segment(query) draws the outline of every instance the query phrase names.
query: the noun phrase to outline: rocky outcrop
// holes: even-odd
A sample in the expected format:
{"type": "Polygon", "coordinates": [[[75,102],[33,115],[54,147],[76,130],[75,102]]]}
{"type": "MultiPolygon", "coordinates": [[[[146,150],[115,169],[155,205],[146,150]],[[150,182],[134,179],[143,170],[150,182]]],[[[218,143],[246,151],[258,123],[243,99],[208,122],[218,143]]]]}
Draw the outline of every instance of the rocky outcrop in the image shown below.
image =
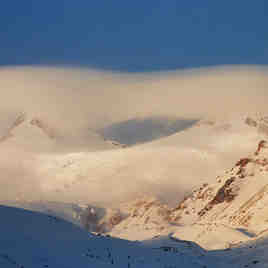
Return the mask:
{"type": "Polygon", "coordinates": [[[125,234],[129,235],[132,230],[146,232],[156,235],[168,233],[175,228],[182,226],[199,226],[201,236],[212,230],[216,232],[217,226],[224,226],[225,230],[234,229],[249,230],[255,234],[260,234],[268,228],[268,208],[266,208],[268,203],[268,149],[264,140],[260,140],[258,144],[256,153],[239,159],[232,168],[216,178],[215,183],[211,184],[206,183],[195,189],[182,200],[173,208],[168,207],[155,198],[151,198],[145,197],[123,205],[117,210],[110,210],[105,216],[98,220],[89,218],[94,225],[95,231],[112,233],[112,235],[125,234]]]}
{"type": "Polygon", "coordinates": [[[5,134],[0,137],[0,142],[3,142],[12,137],[15,129],[24,123],[29,124],[38,128],[48,137],[51,139],[57,138],[56,137],[56,131],[49,126],[49,125],[39,118],[34,118],[29,121],[27,119],[26,113],[22,113],[24,112],[18,114],[18,115],[7,130],[5,134]]]}
{"type": "Polygon", "coordinates": [[[81,214],[80,217],[80,222],[83,227],[89,231],[94,232],[101,233],[105,233],[110,232],[112,228],[118,224],[125,218],[119,209],[105,209],[92,206],[88,205],[81,214]]]}
{"type": "Polygon", "coordinates": [[[268,216],[266,217],[268,210],[265,205],[268,201],[268,183],[267,179],[268,173],[268,150],[266,141],[261,140],[257,147],[257,151],[251,156],[242,158],[235,164],[233,168],[227,171],[224,175],[217,177],[216,184],[204,185],[195,190],[174,209],[170,217],[177,220],[178,223],[185,224],[203,224],[220,222],[225,225],[238,226],[245,228],[255,229],[257,234],[268,227],[268,216]]]}
{"type": "Polygon", "coordinates": [[[255,153],[255,155],[259,155],[260,151],[264,148],[265,148],[265,147],[267,143],[265,140],[261,140],[258,145],[257,149],[255,153]]]}
{"type": "Polygon", "coordinates": [[[257,121],[250,117],[246,117],[245,122],[246,124],[253,127],[257,127],[257,121]]]}
{"type": "Polygon", "coordinates": [[[224,184],[216,193],[214,197],[202,210],[198,212],[198,215],[201,216],[205,215],[206,212],[212,209],[214,205],[225,202],[230,202],[234,199],[237,194],[237,192],[232,188],[231,184],[235,181],[235,177],[232,177],[227,180],[226,180],[224,184]]]}
{"type": "MultiPolygon", "coordinates": [[[[144,231],[149,230],[156,235],[160,233],[165,230],[168,230],[172,221],[170,217],[171,213],[171,209],[155,198],[148,197],[144,197],[133,201],[122,204],[118,209],[101,209],[94,207],[89,206],[84,210],[83,214],[80,219],[81,223],[87,230],[99,233],[110,233],[111,231],[122,230],[126,231],[128,230],[132,230],[132,228],[139,228],[144,231]]],[[[111,234],[113,235],[113,231],[111,234]]]]}
{"type": "Polygon", "coordinates": [[[257,116],[253,118],[248,116],[245,120],[245,123],[250,126],[253,127],[257,128],[257,130],[259,133],[267,136],[268,134],[268,117],[266,116],[257,116]]]}
{"type": "Polygon", "coordinates": [[[33,118],[30,122],[30,124],[39,128],[43,131],[43,133],[47,135],[49,138],[54,139],[56,136],[56,134],[54,130],[45,123],[45,122],[38,118],[33,118]]]}
{"type": "Polygon", "coordinates": [[[4,135],[0,137],[0,142],[4,142],[5,141],[13,136],[12,132],[13,130],[24,122],[26,121],[26,113],[19,113],[15,120],[8,129],[4,135]]]}

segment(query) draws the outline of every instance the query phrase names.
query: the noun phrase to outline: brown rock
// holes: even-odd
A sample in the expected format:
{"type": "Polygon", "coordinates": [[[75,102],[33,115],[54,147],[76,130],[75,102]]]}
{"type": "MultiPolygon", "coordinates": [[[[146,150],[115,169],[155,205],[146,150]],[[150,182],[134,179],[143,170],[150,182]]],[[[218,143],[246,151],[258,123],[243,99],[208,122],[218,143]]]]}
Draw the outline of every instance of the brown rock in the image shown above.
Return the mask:
{"type": "Polygon", "coordinates": [[[261,140],[258,145],[258,147],[255,153],[255,155],[258,155],[262,148],[264,148],[267,142],[265,140],[261,140]]]}
{"type": "Polygon", "coordinates": [[[257,126],[257,122],[253,119],[249,117],[248,116],[245,120],[245,123],[250,126],[255,127],[257,126]]]}

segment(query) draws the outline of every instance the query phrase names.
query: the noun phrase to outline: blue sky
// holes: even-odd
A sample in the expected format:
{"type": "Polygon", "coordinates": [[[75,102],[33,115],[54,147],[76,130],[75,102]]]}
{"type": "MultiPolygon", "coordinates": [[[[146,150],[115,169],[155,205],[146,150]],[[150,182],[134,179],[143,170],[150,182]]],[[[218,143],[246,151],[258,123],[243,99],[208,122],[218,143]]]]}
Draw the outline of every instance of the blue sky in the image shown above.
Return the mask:
{"type": "Polygon", "coordinates": [[[11,0],[2,2],[0,13],[0,65],[48,64],[55,65],[79,65],[97,68],[134,72],[169,70],[225,64],[268,64],[268,0],[238,0],[228,1],[204,0],[200,1],[182,0],[148,0],[144,1],[112,0],[11,0]]]}

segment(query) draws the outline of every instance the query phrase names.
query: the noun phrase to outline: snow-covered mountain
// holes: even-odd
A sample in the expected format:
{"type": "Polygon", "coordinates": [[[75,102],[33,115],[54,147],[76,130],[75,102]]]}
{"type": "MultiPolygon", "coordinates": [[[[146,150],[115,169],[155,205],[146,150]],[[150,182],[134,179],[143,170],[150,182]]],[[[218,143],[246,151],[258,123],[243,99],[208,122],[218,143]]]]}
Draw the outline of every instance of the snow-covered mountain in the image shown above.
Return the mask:
{"type": "Polygon", "coordinates": [[[5,89],[0,100],[0,203],[50,214],[50,216],[13,208],[0,207],[1,218],[0,227],[3,232],[0,241],[0,263],[4,267],[115,267],[180,267],[234,267],[265,267],[268,259],[260,254],[268,248],[266,233],[267,227],[266,210],[267,196],[266,176],[268,161],[267,136],[268,132],[267,107],[267,69],[242,67],[236,69],[224,68],[177,73],[139,75],[103,73],[84,70],[33,68],[0,69],[1,88],[5,89]],[[67,223],[57,217],[70,221],[78,226],[67,223]]]}
{"type": "Polygon", "coordinates": [[[223,176],[219,176],[214,184],[207,184],[196,190],[177,207],[173,213],[173,217],[180,217],[180,224],[186,224],[191,226],[191,231],[188,226],[188,231],[178,229],[175,236],[186,239],[187,235],[189,239],[195,241],[204,247],[210,248],[210,244],[212,241],[212,246],[218,243],[217,247],[226,247],[243,241],[262,236],[268,229],[266,214],[267,206],[267,179],[268,151],[266,141],[261,140],[255,153],[251,155],[247,155],[239,160],[231,169],[227,170],[223,176]]]}
{"type": "Polygon", "coordinates": [[[218,249],[229,248],[240,243],[256,239],[266,234],[268,230],[267,207],[267,199],[268,146],[266,141],[262,140],[258,144],[257,148],[255,152],[237,160],[234,166],[230,169],[225,171],[223,175],[217,176],[214,183],[206,183],[195,189],[182,200],[174,207],[169,206],[153,197],[145,197],[129,202],[122,204],[114,210],[106,210],[105,217],[101,217],[97,210],[92,207],[88,207],[88,210],[84,211],[84,226],[92,226],[94,216],[100,219],[96,221],[95,231],[99,232],[108,233],[113,236],[119,237],[132,240],[140,240],[149,239],[153,237],[166,236],[173,233],[172,237],[196,242],[204,248],[209,249],[218,249]]]}
{"type": "Polygon", "coordinates": [[[194,186],[213,181],[216,175],[220,174],[241,156],[250,153],[255,147],[257,142],[265,137],[264,133],[259,133],[256,129],[245,124],[245,117],[232,120],[215,122],[212,126],[201,122],[184,131],[150,142],[131,147],[108,150],[50,153],[44,153],[34,154],[34,163],[30,165],[35,168],[35,183],[39,184],[40,198],[44,195],[46,200],[70,203],[100,205],[116,205],[115,203],[131,200],[147,195],[157,197],[175,205],[177,201],[192,190],[194,186]],[[190,162],[194,168],[188,167],[190,162]],[[111,192],[110,189],[117,189],[111,192]]]}
{"type": "MultiPolygon", "coordinates": [[[[265,133],[261,132],[256,128],[248,125],[248,117],[229,121],[213,121],[203,120],[185,131],[145,144],[123,149],[106,151],[57,154],[42,153],[35,157],[34,166],[39,185],[35,198],[29,198],[27,191],[16,196],[17,200],[13,205],[57,215],[78,224],[86,227],[89,231],[109,233],[114,236],[134,240],[141,239],[148,239],[154,236],[165,235],[175,231],[178,226],[184,224],[192,224],[198,217],[197,213],[203,206],[202,200],[197,202],[190,211],[186,210],[174,209],[197,185],[202,189],[211,185],[216,175],[223,173],[225,168],[232,165],[242,155],[247,155],[249,151],[256,147],[256,142],[265,137],[265,133]],[[193,169],[187,170],[191,161],[193,169]],[[192,210],[197,212],[194,217],[192,210]],[[192,141],[192,137],[198,137],[192,141]],[[117,189],[111,192],[110,189],[117,189]]],[[[32,122],[26,120],[20,124],[32,122]]],[[[242,232],[237,232],[239,238],[242,232]]]]}
{"type": "Polygon", "coordinates": [[[48,119],[37,116],[33,114],[29,114],[22,112],[14,114],[5,124],[0,125],[1,132],[0,133],[0,146],[3,148],[7,148],[11,147],[20,150],[28,151],[36,153],[65,153],[83,149],[84,151],[109,150],[116,149],[121,144],[116,144],[109,141],[105,141],[102,137],[95,132],[88,131],[86,135],[79,133],[63,130],[60,124],[56,124],[48,119]]]}

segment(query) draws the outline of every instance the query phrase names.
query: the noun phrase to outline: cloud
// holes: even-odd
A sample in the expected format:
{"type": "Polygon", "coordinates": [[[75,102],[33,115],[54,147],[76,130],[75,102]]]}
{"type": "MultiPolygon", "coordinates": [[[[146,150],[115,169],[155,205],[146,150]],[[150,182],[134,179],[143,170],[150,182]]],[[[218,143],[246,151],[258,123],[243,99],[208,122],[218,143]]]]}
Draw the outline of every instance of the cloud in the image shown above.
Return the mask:
{"type": "Polygon", "coordinates": [[[46,198],[73,201],[81,200],[88,201],[109,202],[133,197],[138,194],[155,194],[166,199],[173,199],[184,194],[198,182],[209,179],[241,154],[250,151],[257,138],[256,134],[250,134],[243,142],[251,141],[249,145],[243,145],[241,139],[245,132],[239,132],[234,144],[219,143],[226,140],[225,134],[214,134],[216,147],[212,146],[213,137],[203,133],[195,132],[187,137],[188,133],[168,138],[152,144],[135,147],[121,151],[109,151],[107,145],[95,132],[99,129],[135,118],[148,118],[158,116],[189,119],[198,118],[206,118],[219,120],[227,120],[256,113],[268,114],[268,93],[267,89],[268,81],[267,68],[241,66],[236,68],[227,67],[179,72],[140,74],[113,73],[82,69],[39,67],[1,68],[0,73],[1,89],[0,108],[0,133],[5,133],[19,112],[25,112],[29,118],[36,117],[40,118],[59,133],[59,137],[48,146],[46,138],[37,131],[28,136],[29,125],[16,133],[9,143],[0,143],[1,199],[14,199],[18,197],[33,198],[46,198]],[[45,153],[52,159],[51,166],[55,165],[53,155],[57,153],[65,157],[67,153],[88,151],[90,156],[85,164],[88,168],[80,181],[75,177],[75,183],[69,187],[67,178],[73,176],[60,169],[53,169],[48,178],[40,173],[38,156],[45,153]],[[50,192],[44,192],[44,183],[56,181],[53,172],[62,172],[62,181],[50,192]],[[93,178],[97,181],[94,185],[86,181],[93,178]],[[64,191],[57,191],[57,187],[64,189],[64,191]]]}

